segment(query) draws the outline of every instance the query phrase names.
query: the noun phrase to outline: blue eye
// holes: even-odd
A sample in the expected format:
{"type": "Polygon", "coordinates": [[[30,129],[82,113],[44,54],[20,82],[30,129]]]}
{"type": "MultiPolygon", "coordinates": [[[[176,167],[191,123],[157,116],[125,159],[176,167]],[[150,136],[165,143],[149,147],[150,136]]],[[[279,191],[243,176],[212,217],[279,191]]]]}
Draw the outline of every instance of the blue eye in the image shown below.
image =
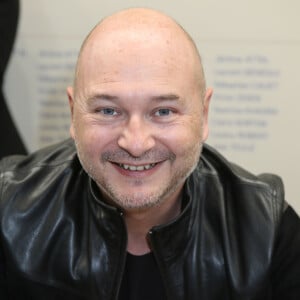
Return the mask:
{"type": "Polygon", "coordinates": [[[157,112],[155,112],[155,115],[158,116],[169,116],[172,112],[171,110],[166,108],[162,108],[162,109],[157,110],[157,112]]]}
{"type": "Polygon", "coordinates": [[[116,110],[112,108],[104,108],[100,110],[101,113],[105,115],[108,115],[113,116],[117,114],[116,110]]]}

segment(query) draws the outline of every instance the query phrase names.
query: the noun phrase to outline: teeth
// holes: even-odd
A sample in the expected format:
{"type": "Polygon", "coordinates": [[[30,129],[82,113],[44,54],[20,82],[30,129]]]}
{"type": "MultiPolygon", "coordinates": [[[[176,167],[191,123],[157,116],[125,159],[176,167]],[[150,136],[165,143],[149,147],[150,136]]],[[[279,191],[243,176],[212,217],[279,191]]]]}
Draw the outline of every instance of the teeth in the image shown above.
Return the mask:
{"type": "Polygon", "coordinates": [[[135,171],[141,171],[148,170],[154,167],[155,166],[154,162],[153,164],[151,164],[140,166],[136,166],[123,164],[119,164],[120,167],[126,170],[135,171]]]}

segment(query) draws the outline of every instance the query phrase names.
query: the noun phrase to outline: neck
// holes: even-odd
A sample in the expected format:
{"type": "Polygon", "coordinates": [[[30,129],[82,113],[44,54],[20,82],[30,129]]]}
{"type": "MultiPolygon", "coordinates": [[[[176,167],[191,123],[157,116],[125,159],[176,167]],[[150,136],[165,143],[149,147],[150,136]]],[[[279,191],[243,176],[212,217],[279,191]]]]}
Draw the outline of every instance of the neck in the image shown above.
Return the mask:
{"type": "Polygon", "coordinates": [[[152,227],[166,223],[170,221],[179,215],[181,210],[181,197],[177,196],[173,201],[166,201],[160,205],[142,210],[129,210],[125,212],[125,220],[127,228],[128,240],[127,251],[134,255],[142,255],[147,253],[151,251],[151,250],[147,241],[147,235],[149,231],[152,227]]]}

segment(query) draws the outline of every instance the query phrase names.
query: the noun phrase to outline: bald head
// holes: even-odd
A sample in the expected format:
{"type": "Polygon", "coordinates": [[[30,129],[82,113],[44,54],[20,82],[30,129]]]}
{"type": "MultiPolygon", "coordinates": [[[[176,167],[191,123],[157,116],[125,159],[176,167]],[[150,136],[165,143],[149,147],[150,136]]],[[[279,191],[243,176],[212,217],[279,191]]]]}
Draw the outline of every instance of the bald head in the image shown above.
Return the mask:
{"type": "MultiPolygon", "coordinates": [[[[96,61],[92,62],[89,60],[96,55],[98,50],[99,55],[107,54],[105,55],[119,54],[116,60],[122,58],[122,52],[125,58],[127,53],[130,52],[136,56],[137,61],[141,52],[147,50],[157,54],[157,59],[167,59],[164,55],[168,52],[168,61],[175,63],[181,63],[183,68],[189,67],[193,73],[195,83],[199,90],[202,98],[205,91],[205,81],[200,56],[194,42],[188,33],[176,22],[168,16],[160,12],[151,9],[139,8],[133,8],[118,12],[100,21],[90,33],[82,44],[76,68],[76,72],[74,85],[75,91],[80,88],[82,76],[85,76],[83,71],[90,63],[93,68],[96,61]]],[[[100,61],[104,63],[105,58],[104,55],[100,61]]],[[[101,68],[101,63],[98,67],[101,68]]]]}

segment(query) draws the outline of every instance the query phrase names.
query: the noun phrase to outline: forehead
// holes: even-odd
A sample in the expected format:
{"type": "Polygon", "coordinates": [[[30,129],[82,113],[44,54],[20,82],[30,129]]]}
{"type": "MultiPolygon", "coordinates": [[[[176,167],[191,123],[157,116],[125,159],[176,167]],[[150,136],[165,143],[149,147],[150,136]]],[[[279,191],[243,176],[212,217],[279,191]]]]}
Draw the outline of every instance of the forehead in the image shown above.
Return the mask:
{"type": "Polygon", "coordinates": [[[193,71],[193,64],[194,60],[191,51],[177,43],[172,42],[168,39],[163,39],[162,36],[141,36],[137,37],[137,34],[127,34],[123,32],[114,33],[110,38],[106,37],[101,39],[94,39],[81,55],[78,71],[90,72],[91,71],[116,73],[117,71],[134,70],[141,72],[142,70],[153,69],[159,67],[162,71],[166,70],[179,69],[183,72],[186,71],[193,71]]]}
{"type": "Polygon", "coordinates": [[[92,58],[103,59],[102,62],[109,58],[116,60],[126,56],[134,55],[137,60],[144,55],[151,55],[151,58],[171,60],[175,57],[179,60],[185,59],[185,62],[194,60],[196,55],[194,50],[190,42],[180,29],[166,27],[152,28],[144,25],[139,27],[111,28],[101,27],[93,32],[85,44],[79,59],[85,63],[92,58]],[[112,52],[115,56],[111,57],[112,52]]]}
{"type": "Polygon", "coordinates": [[[103,24],[94,30],[87,40],[80,55],[77,67],[76,89],[85,88],[90,85],[112,84],[120,82],[137,82],[142,84],[151,81],[152,83],[164,85],[172,84],[183,84],[187,85],[195,84],[195,79],[198,71],[196,67],[199,63],[194,47],[181,28],[177,25],[166,23],[158,23],[155,27],[142,23],[138,26],[130,24],[126,26],[108,22],[110,24],[103,24]]]}

